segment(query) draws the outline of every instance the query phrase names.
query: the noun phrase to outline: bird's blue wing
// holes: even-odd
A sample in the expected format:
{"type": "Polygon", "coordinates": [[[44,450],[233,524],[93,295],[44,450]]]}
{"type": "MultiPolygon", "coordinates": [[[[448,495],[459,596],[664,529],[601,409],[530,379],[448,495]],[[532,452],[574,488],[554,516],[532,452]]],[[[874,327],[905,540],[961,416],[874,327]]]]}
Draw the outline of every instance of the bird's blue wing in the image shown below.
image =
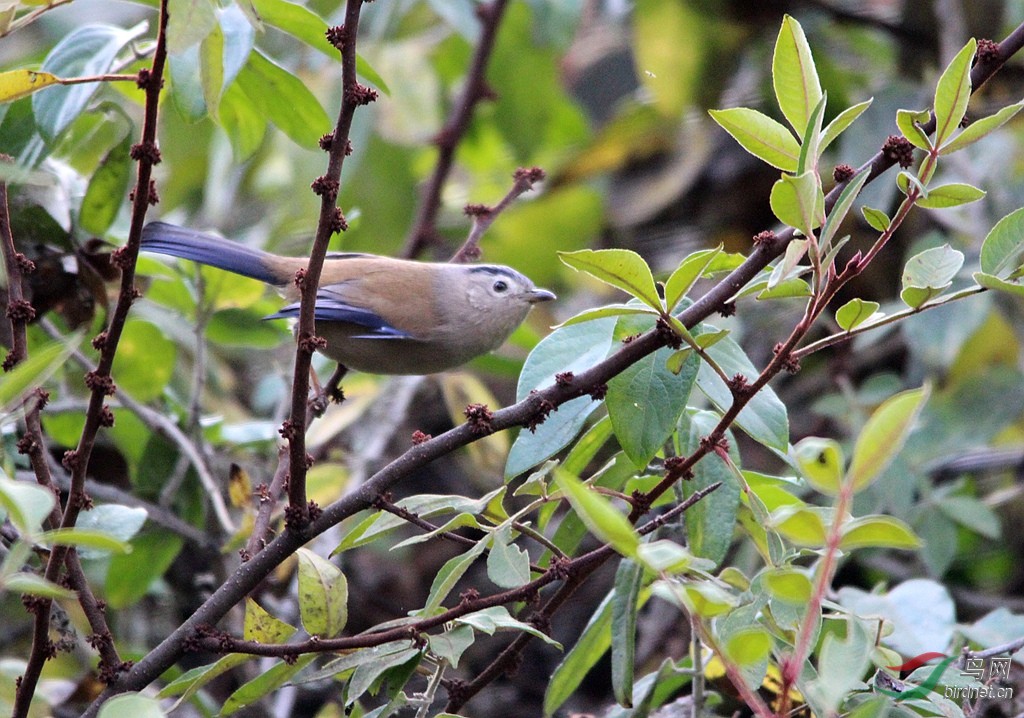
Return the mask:
{"type": "MultiPolygon", "coordinates": [[[[381,317],[371,310],[353,305],[345,301],[339,291],[329,286],[318,290],[315,305],[314,315],[317,322],[343,322],[367,328],[367,333],[351,337],[355,339],[385,339],[412,338],[409,334],[390,325],[381,317]]],[[[285,306],[273,315],[269,315],[264,319],[298,318],[301,305],[297,302],[285,306]]]]}

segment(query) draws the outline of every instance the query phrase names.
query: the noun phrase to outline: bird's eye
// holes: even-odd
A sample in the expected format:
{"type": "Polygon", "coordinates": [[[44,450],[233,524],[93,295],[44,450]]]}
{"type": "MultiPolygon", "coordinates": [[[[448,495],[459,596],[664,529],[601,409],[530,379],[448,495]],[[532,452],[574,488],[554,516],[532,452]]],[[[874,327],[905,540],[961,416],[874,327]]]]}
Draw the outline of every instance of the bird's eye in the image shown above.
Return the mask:
{"type": "Polygon", "coordinates": [[[498,293],[503,293],[507,291],[509,287],[508,283],[503,280],[496,280],[493,285],[493,290],[498,293]]]}

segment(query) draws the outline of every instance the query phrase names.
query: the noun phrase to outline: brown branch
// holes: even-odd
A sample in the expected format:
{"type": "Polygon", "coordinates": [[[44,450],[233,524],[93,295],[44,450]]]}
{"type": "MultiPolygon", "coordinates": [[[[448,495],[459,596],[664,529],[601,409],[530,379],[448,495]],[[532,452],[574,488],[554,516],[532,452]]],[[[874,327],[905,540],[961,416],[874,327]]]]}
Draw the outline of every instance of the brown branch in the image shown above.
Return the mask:
{"type": "MultiPolygon", "coordinates": [[[[6,272],[8,302],[7,313],[10,323],[12,348],[4,362],[4,371],[8,370],[27,357],[27,325],[34,312],[25,297],[23,280],[25,274],[34,270],[32,263],[16,250],[11,227],[6,183],[0,180],[0,239],[6,272]]],[[[67,552],[64,563],[68,577],[68,584],[77,594],[79,603],[96,638],[94,643],[100,654],[102,664],[118,666],[121,662],[110,636],[103,612],[87,581],[76,552],[67,552]]],[[[28,455],[37,483],[58,496],[47,461],[47,452],[40,417],[47,394],[39,387],[26,403],[25,412],[26,432],[19,442],[19,451],[28,455]]],[[[36,598],[31,604],[35,610],[32,647],[22,680],[22,685],[35,686],[49,653],[50,600],[36,598]]],[[[29,686],[16,692],[14,715],[24,715],[28,711],[33,691],[29,686]]],[[[62,515],[55,504],[47,521],[51,527],[60,525],[62,515]]]]}
{"type": "MultiPolygon", "coordinates": [[[[89,406],[77,449],[67,452],[65,462],[71,474],[71,487],[60,523],[61,528],[73,528],[81,510],[90,506],[85,490],[86,471],[99,429],[108,421],[109,411],[103,401],[114,389],[111,371],[117,347],[131,305],[138,294],[134,284],[135,268],[146,211],[152,198],[151,191],[152,167],[160,161],[156,140],[158,104],[166,58],[167,1],[162,0],[152,68],[139,72],[137,82],[146,95],[144,122],[141,142],[132,148],[132,157],[138,161],[137,183],[134,190],[131,226],[127,245],[115,252],[115,259],[122,275],[119,297],[107,328],[94,342],[100,350],[100,359],[96,371],[86,374],[86,383],[91,392],[89,406]]],[[[38,630],[38,622],[49,615],[49,601],[44,612],[40,607],[37,614],[37,628],[27,668],[18,689],[14,716],[26,715],[42,666],[51,649],[47,632],[38,630]]],[[[82,573],[73,568],[77,558],[73,548],[57,545],[52,550],[44,573],[46,580],[55,581],[63,564],[70,558],[72,578],[82,573]]],[[[127,667],[112,654],[109,660],[105,659],[100,672],[106,680],[113,680],[119,671],[127,667]]],[[[98,633],[101,646],[110,640],[109,631],[98,633]]]]}
{"type": "Polygon", "coordinates": [[[441,197],[445,182],[453,166],[455,151],[469,127],[475,107],[479,102],[490,96],[485,79],[486,68],[492,52],[500,23],[509,0],[495,0],[490,5],[478,5],[477,13],[481,23],[481,32],[462,92],[449,118],[433,140],[440,152],[432,174],[425,187],[413,225],[407,237],[401,256],[414,259],[436,240],[437,231],[436,226],[437,216],[441,206],[441,197]]]}
{"type": "Polygon", "coordinates": [[[535,183],[544,180],[545,172],[539,167],[517,169],[513,175],[514,183],[512,187],[499,203],[493,206],[479,205],[468,205],[465,209],[465,213],[473,218],[471,229],[466,240],[463,245],[453,256],[450,261],[454,263],[463,263],[476,260],[480,255],[479,242],[483,235],[500,213],[504,211],[517,198],[522,194],[532,189],[535,183]]]}
{"type": "Polygon", "coordinates": [[[301,290],[300,310],[296,332],[297,340],[292,388],[291,416],[281,430],[289,445],[288,506],[286,510],[286,527],[301,532],[310,521],[310,508],[306,502],[306,475],[311,459],[306,453],[305,434],[307,423],[309,380],[313,353],[324,340],[315,335],[315,302],[322,268],[331,236],[345,228],[344,218],[336,204],[344,159],[351,150],[349,135],[356,108],[373,101],[377,93],[358,84],[356,72],[356,45],[362,0],[350,0],[346,5],[344,25],[328,30],[328,39],[341,50],[342,73],[342,99],[334,132],[321,143],[328,149],[328,165],[326,173],[313,182],[313,190],[322,198],[316,234],[307,267],[295,279],[301,290]]]}

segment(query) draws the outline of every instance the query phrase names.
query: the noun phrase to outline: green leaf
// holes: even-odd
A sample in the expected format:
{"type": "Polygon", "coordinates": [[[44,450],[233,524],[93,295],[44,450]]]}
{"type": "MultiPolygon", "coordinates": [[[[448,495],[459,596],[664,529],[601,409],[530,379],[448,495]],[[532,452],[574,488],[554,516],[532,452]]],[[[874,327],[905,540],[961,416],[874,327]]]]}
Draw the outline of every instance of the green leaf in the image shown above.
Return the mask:
{"type": "Polygon", "coordinates": [[[552,716],[564,704],[582,682],[592,667],[604,656],[611,644],[611,627],[614,593],[610,592],[597,607],[573,646],[553,672],[547,684],[543,702],[544,716],[552,716]]]}
{"type": "Polygon", "coordinates": [[[856,442],[850,467],[846,479],[856,491],[861,491],[877,479],[902,447],[915,421],[929,394],[927,387],[900,393],[888,399],[874,412],[865,425],[856,442]]]}
{"type": "Polygon", "coordinates": [[[828,146],[860,116],[871,105],[873,100],[869,100],[859,103],[839,113],[824,129],[821,136],[819,152],[823,153],[828,146]]]}
{"type": "Polygon", "coordinates": [[[56,529],[44,532],[36,536],[36,541],[42,544],[51,546],[60,545],[91,549],[104,554],[111,553],[127,554],[132,551],[131,545],[104,531],[90,530],[75,527],[64,529],[56,529]]]}
{"type": "Polygon", "coordinates": [[[486,560],[488,578],[496,585],[502,588],[514,588],[528,583],[531,577],[530,566],[530,557],[526,552],[514,543],[510,524],[505,524],[496,533],[486,560]]]}
{"type": "Polygon", "coordinates": [[[902,278],[903,289],[900,297],[912,308],[917,308],[950,286],[952,280],[963,265],[965,255],[947,245],[926,250],[910,258],[905,266],[902,278]]]}
{"type": "MultiPolygon", "coordinates": [[[[732,469],[717,456],[708,456],[693,467],[693,478],[682,483],[682,495],[685,500],[716,483],[720,483],[719,488],[686,511],[684,515],[688,547],[695,557],[709,560],[716,566],[724,560],[734,542],[735,527],[740,503],[741,488],[732,469]]],[[[713,411],[692,411],[684,415],[680,422],[678,433],[678,455],[687,455],[697,450],[703,437],[712,432],[718,423],[720,417],[713,411]]],[[[739,465],[740,457],[736,442],[731,432],[726,432],[726,438],[729,443],[729,455],[734,464],[739,465]]]]}
{"type": "Polygon", "coordinates": [[[772,64],[773,84],[780,109],[798,135],[803,135],[814,108],[823,96],[811,51],[801,26],[796,20],[785,14],[775,47],[772,64]]]}
{"type": "Polygon", "coordinates": [[[953,59],[941,75],[936,87],[934,106],[936,118],[935,145],[941,147],[949,139],[959,126],[965,115],[971,93],[971,82],[970,73],[972,60],[975,54],[977,44],[973,37],[953,59]]]}
{"type": "Polygon", "coordinates": [[[638,560],[649,570],[655,573],[680,574],[695,570],[710,572],[716,567],[716,561],[710,559],[697,557],[683,546],[669,539],[660,539],[641,544],[638,548],[638,560]]]}
{"type": "Polygon", "coordinates": [[[495,606],[471,613],[455,619],[455,623],[467,625],[480,632],[491,635],[500,630],[509,630],[523,632],[539,639],[561,651],[562,645],[530,624],[518,620],[510,615],[507,608],[503,606],[495,606]]]}
{"type": "Polygon", "coordinates": [[[623,556],[634,557],[640,541],[636,531],[623,514],[606,499],[573,476],[562,470],[556,470],[555,475],[556,484],[565,492],[566,497],[580,518],[590,531],[603,542],[608,543],[623,556]]]}
{"type": "Polygon", "coordinates": [[[687,256],[673,272],[664,284],[665,305],[669,312],[673,312],[678,304],[686,295],[695,283],[704,273],[722,249],[721,244],[714,248],[698,251],[687,256]]]}
{"type": "Polygon", "coordinates": [[[771,637],[766,630],[760,627],[753,627],[740,630],[731,635],[722,647],[724,655],[733,663],[741,667],[753,666],[761,662],[769,655],[772,645],[771,637]]]}
{"type": "Polygon", "coordinates": [[[796,174],[800,175],[809,171],[816,171],[819,154],[819,141],[827,97],[827,93],[823,93],[817,104],[815,105],[801,139],[801,147],[796,174]]]}
{"type": "Polygon", "coordinates": [[[904,137],[916,147],[928,151],[933,147],[931,141],[920,127],[925,124],[931,119],[931,112],[927,110],[915,111],[900,109],[897,113],[897,125],[904,137]]]}
{"type": "Polygon", "coordinates": [[[648,307],[635,304],[612,304],[583,311],[558,325],[553,328],[556,329],[598,319],[628,315],[645,314],[655,317],[659,316],[657,312],[648,307]]]}
{"type": "Polygon", "coordinates": [[[861,620],[855,617],[841,619],[846,627],[845,637],[841,637],[832,631],[825,633],[820,653],[817,677],[809,684],[808,693],[816,702],[815,709],[825,715],[835,715],[840,705],[861,682],[861,678],[869,667],[871,654],[874,647],[874,637],[867,629],[861,620]]]}
{"type": "Polygon", "coordinates": [[[0,592],[27,594],[47,598],[65,600],[77,600],[77,593],[47,580],[41,576],[26,572],[16,572],[6,577],[0,576],[0,592]]]}
{"type": "MultiPolygon", "coordinates": [[[[102,75],[111,71],[120,51],[147,30],[147,23],[140,23],[127,30],[103,24],[85,24],[71,30],[51,49],[39,70],[63,78],[102,75]]],[[[49,87],[45,91],[33,94],[30,102],[38,131],[47,142],[51,142],[64,132],[84,110],[99,87],[101,83],[84,83],[80,84],[49,87]]]]}
{"type": "MultiPolygon", "coordinates": [[[[142,527],[148,515],[147,511],[140,507],[133,507],[117,504],[102,504],[80,514],[75,528],[85,532],[103,533],[116,541],[127,542],[133,538],[142,527]]],[[[84,559],[106,558],[111,550],[118,550],[116,547],[112,549],[104,543],[104,547],[100,549],[83,544],[78,550],[79,555],[84,559]]]]}
{"type": "Polygon", "coordinates": [[[248,64],[239,72],[236,83],[253,104],[260,110],[283,132],[300,146],[312,149],[319,147],[319,138],[331,129],[331,123],[321,104],[300,79],[275,63],[258,51],[250,53],[248,64]]]}
{"type": "Polygon", "coordinates": [[[231,144],[235,161],[240,164],[249,159],[260,146],[266,133],[267,125],[266,115],[256,103],[252,102],[236,81],[226,89],[221,99],[217,118],[231,144]]]}
{"type": "Polygon", "coordinates": [[[186,0],[176,5],[176,11],[170,14],[167,29],[167,41],[169,51],[173,54],[180,54],[198,44],[217,28],[217,22],[215,8],[215,3],[210,0],[186,0]]]}
{"type": "Polygon", "coordinates": [[[708,110],[711,117],[737,141],[748,152],[768,164],[785,172],[796,172],[800,150],[800,146],[790,130],[775,120],[754,109],[746,108],[731,108],[722,110],[708,110]]]}
{"type": "Polygon", "coordinates": [[[825,546],[827,539],[827,528],[823,518],[821,509],[797,505],[785,505],[771,513],[771,525],[783,536],[796,545],[814,548],[820,548],[825,546]]]}
{"type": "Polygon", "coordinates": [[[696,354],[687,359],[678,372],[674,372],[668,365],[673,352],[671,348],[663,348],[642,358],[609,380],[605,402],[615,435],[626,454],[636,467],[644,467],[661,449],[673,431],[681,413],[685,408],[698,371],[700,360],[696,354]]]}
{"type": "Polygon", "coordinates": [[[813,589],[812,582],[803,569],[795,568],[777,568],[768,570],[763,575],[764,583],[773,597],[792,604],[805,604],[810,600],[813,589]]]}
{"type": "Polygon", "coordinates": [[[836,311],[836,321],[843,330],[850,331],[872,318],[881,306],[878,302],[868,301],[859,298],[855,298],[846,303],[836,311]]]}
{"type": "Polygon", "coordinates": [[[611,652],[612,686],[616,701],[621,706],[628,707],[632,706],[637,619],[639,607],[638,600],[644,573],[642,564],[622,558],[617,569],[614,584],[611,629],[611,652]]]}
{"type": "Polygon", "coordinates": [[[861,212],[868,224],[874,229],[880,232],[884,232],[889,228],[891,221],[887,214],[881,210],[865,206],[863,206],[861,212]]]}
{"type": "Polygon", "coordinates": [[[937,504],[940,511],[959,524],[982,536],[991,540],[998,540],[1002,534],[1001,518],[982,501],[970,496],[948,496],[940,499],[937,504]]]}
{"type": "Polygon", "coordinates": [[[246,682],[234,691],[223,703],[219,715],[224,716],[232,715],[242,708],[252,704],[285,684],[296,674],[318,657],[314,652],[299,657],[292,662],[280,661],[267,670],[261,672],[254,678],[246,682]]]}
{"type": "Polygon", "coordinates": [[[252,0],[252,4],[264,22],[302,41],[310,47],[323,53],[332,60],[337,60],[337,50],[328,43],[325,34],[328,28],[327,22],[306,6],[284,0],[252,0]]]}
{"type": "Polygon", "coordinates": [[[177,345],[156,325],[141,319],[129,318],[124,327],[111,373],[119,386],[140,401],[150,401],[159,397],[173,375],[177,356],[177,345]]]}
{"type": "Polygon", "coordinates": [[[310,635],[326,638],[333,638],[342,632],[347,622],[348,614],[348,587],[346,578],[339,568],[306,548],[299,548],[296,553],[298,560],[298,593],[300,614],[303,626],[310,635]]]}
{"type": "Polygon", "coordinates": [[[100,236],[104,235],[114,221],[127,195],[127,189],[130,181],[132,166],[129,154],[133,139],[127,135],[123,140],[110,150],[104,158],[90,180],[79,211],[80,225],[85,231],[100,236]]]}
{"type": "Polygon", "coordinates": [[[794,446],[793,452],[802,474],[816,490],[831,496],[838,495],[845,467],[845,461],[841,446],[834,440],[815,437],[806,437],[794,446]]]}
{"type": "Polygon", "coordinates": [[[992,115],[974,121],[939,149],[940,155],[949,154],[964,148],[986,136],[1000,127],[1016,115],[1024,105],[1024,100],[1003,108],[992,115]]]}
{"type": "MultiPolygon", "coordinates": [[[[765,285],[769,291],[789,280],[797,277],[806,271],[806,267],[800,267],[799,264],[806,253],[809,243],[809,239],[794,239],[788,243],[783,257],[773,269],[765,285]]],[[[740,294],[746,294],[746,290],[740,294]]]]}
{"type": "Polygon", "coordinates": [[[655,583],[653,589],[655,594],[668,599],[681,606],[691,613],[705,619],[710,619],[728,612],[735,607],[738,601],[732,594],[718,584],[709,581],[693,582],[676,582],[670,583],[663,581],[655,583]]]}
{"type": "Polygon", "coordinates": [[[640,255],[630,250],[622,249],[611,249],[595,250],[585,249],[572,252],[559,252],[559,257],[563,263],[579,271],[585,272],[605,283],[620,289],[635,297],[656,310],[661,310],[662,304],[650,268],[640,255]]]}
{"type": "Polygon", "coordinates": [[[940,209],[958,206],[979,200],[985,196],[987,192],[968,184],[952,183],[929,189],[927,197],[920,198],[917,202],[918,206],[931,209],[940,209]]]}
{"type": "Polygon", "coordinates": [[[432,584],[427,600],[424,606],[417,614],[430,617],[439,607],[461,578],[488,546],[489,539],[485,538],[477,543],[465,553],[458,555],[447,561],[437,573],[432,584]]]}
{"type": "Polygon", "coordinates": [[[981,272],[975,272],[973,276],[974,281],[985,288],[1010,294],[1019,297],[1024,297],[1024,286],[1017,281],[1006,281],[995,276],[981,272]]]}
{"type": "MultiPolygon", "coordinates": [[[[553,383],[557,374],[564,372],[578,373],[587,370],[605,358],[612,345],[616,318],[600,319],[554,330],[537,344],[527,357],[520,375],[516,395],[519,402],[533,390],[542,388],[553,383]]],[[[521,430],[510,451],[505,468],[505,478],[512,478],[546,460],[568,445],[577,435],[590,415],[601,402],[584,395],[563,404],[532,432],[521,430]]]]}
{"type": "Polygon", "coordinates": [[[770,194],[770,205],[774,214],[781,222],[798,230],[806,237],[813,237],[813,230],[822,225],[824,218],[824,198],[817,173],[812,170],[798,176],[784,175],[774,184],[770,194]]]}
{"type": "Polygon", "coordinates": [[[990,231],[983,242],[980,254],[980,265],[983,273],[1005,278],[1016,269],[1024,252],[1024,207],[1014,211],[999,220],[990,231]]]}
{"type": "Polygon", "coordinates": [[[473,628],[468,625],[458,625],[440,634],[433,634],[428,637],[428,644],[431,654],[444,660],[453,668],[457,668],[464,652],[473,644],[475,637],[473,628]]]}
{"type": "Polygon", "coordinates": [[[909,550],[919,548],[922,544],[909,525],[895,517],[878,515],[861,517],[851,520],[844,525],[839,546],[841,550],[846,551],[868,547],[888,548],[909,550]]]}
{"type": "Polygon", "coordinates": [[[106,701],[98,712],[99,718],[163,718],[167,715],[158,701],[150,697],[135,693],[129,693],[116,696],[106,701]]]}
{"type": "Polygon", "coordinates": [[[161,578],[176,558],[184,543],[182,538],[167,531],[159,530],[152,531],[148,530],[140,533],[132,539],[132,554],[116,555],[111,558],[104,586],[104,597],[111,608],[120,609],[133,605],[148,593],[154,582],[161,578]]]}
{"type": "MultiPolygon", "coordinates": [[[[783,451],[788,448],[789,431],[786,407],[770,387],[765,387],[754,396],[737,417],[737,425],[752,438],[763,445],[783,451]]],[[[728,377],[742,373],[751,383],[758,375],[758,371],[737,343],[730,338],[725,338],[708,348],[707,352],[728,377]]],[[[721,411],[725,411],[732,405],[732,393],[715,371],[702,361],[697,378],[697,386],[721,411]]],[[[714,327],[705,327],[710,331],[714,331],[714,327]]]]}
{"type": "Polygon", "coordinates": [[[67,342],[49,342],[41,347],[32,351],[30,355],[5,374],[0,375],[0,406],[5,414],[10,412],[14,403],[23,401],[25,393],[40,385],[65,364],[68,358],[81,342],[83,334],[78,332],[68,338],[67,342]]]}
{"type": "Polygon", "coordinates": [[[856,174],[846,185],[832,209],[828,214],[819,238],[819,246],[822,252],[827,252],[832,240],[866,182],[870,172],[865,170],[856,174]]]}

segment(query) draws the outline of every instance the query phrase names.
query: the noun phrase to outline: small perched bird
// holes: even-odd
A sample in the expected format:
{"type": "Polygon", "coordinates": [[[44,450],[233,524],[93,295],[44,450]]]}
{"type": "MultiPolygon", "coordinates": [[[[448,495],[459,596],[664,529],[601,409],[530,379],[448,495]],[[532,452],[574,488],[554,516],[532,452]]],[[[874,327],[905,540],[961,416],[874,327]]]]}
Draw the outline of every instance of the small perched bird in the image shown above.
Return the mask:
{"type": "MultiPolygon", "coordinates": [[[[527,277],[506,266],[417,262],[367,254],[331,253],[325,258],[315,304],[316,333],[327,341],[322,353],[347,368],[378,374],[428,374],[456,367],[501,345],[524,319],[534,303],[555,299],[553,292],[537,288],[527,277]]],[[[294,281],[297,271],[307,266],[308,259],[271,254],[217,236],[160,222],[149,223],[143,230],[141,249],[195,261],[275,285],[292,302],[267,319],[298,317],[300,292],[294,281]]]]}

